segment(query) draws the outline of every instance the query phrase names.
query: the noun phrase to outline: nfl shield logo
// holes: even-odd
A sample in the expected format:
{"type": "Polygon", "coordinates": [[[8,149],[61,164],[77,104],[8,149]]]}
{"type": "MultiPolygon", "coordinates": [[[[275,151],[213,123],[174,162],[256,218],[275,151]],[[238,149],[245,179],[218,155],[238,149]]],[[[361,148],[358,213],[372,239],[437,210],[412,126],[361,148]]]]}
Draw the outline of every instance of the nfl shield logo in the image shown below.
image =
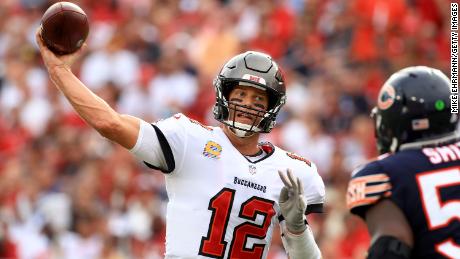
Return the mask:
{"type": "Polygon", "coordinates": [[[256,167],[253,165],[249,165],[249,173],[252,175],[256,174],[256,167]]]}

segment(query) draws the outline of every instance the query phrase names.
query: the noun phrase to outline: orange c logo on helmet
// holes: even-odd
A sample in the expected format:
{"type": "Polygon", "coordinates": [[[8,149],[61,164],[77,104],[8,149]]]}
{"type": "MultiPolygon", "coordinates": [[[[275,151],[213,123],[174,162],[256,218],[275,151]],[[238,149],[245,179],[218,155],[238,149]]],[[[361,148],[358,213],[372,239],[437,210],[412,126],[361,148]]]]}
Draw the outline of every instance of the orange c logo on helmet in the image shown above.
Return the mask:
{"type": "Polygon", "coordinates": [[[387,108],[391,107],[394,102],[395,98],[395,88],[388,84],[383,86],[379,93],[377,105],[379,109],[384,110],[389,109],[387,108]]]}

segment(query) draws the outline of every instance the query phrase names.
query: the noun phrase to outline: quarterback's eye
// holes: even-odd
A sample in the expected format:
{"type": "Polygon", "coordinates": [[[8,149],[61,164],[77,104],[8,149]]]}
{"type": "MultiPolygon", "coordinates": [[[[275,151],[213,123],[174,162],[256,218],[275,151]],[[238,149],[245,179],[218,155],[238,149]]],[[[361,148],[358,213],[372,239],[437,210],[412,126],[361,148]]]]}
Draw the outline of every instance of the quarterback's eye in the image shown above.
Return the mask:
{"type": "Polygon", "coordinates": [[[259,96],[259,95],[255,97],[255,100],[259,102],[261,102],[265,101],[265,98],[263,96],[259,96]]]}
{"type": "Polygon", "coordinates": [[[234,97],[229,100],[231,102],[242,102],[242,99],[234,97]]]}
{"type": "Polygon", "coordinates": [[[266,101],[266,97],[265,96],[257,95],[256,95],[254,99],[255,100],[254,105],[256,107],[262,109],[266,109],[266,105],[264,104],[268,101],[266,101]]]}
{"type": "Polygon", "coordinates": [[[258,103],[255,103],[254,106],[262,110],[265,110],[267,108],[263,105],[258,103]]]}
{"type": "Polygon", "coordinates": [[[237,96],[241,97],[245,97],[246,95],[247,94],[243,91],[238,91],[237,94],[237,96]]]}

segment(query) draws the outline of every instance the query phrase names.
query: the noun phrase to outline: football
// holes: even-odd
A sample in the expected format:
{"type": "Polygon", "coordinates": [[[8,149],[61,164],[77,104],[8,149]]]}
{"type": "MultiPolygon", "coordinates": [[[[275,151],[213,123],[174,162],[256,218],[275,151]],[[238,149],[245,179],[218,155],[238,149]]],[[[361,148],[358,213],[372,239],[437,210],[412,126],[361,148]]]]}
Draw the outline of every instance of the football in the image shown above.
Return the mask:
{"type": "Polygon", "coordinates": [[[83,10],[78,5],[68,2],[57,2],[48,8],[44,14],[41,21],[42,30],[41,35],[44,42],[50,50],[59,55],[69,54],[78,50],[84,44],[89,32],[89,25],[87,16],[83,10]]]}

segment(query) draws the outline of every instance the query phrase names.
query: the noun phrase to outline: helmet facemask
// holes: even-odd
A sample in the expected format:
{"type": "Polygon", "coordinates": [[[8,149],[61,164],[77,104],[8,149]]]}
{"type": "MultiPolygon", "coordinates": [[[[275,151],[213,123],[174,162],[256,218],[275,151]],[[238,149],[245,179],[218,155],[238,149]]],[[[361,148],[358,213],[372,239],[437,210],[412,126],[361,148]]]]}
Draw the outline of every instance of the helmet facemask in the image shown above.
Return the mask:
{"type": "Polygon", "coordinates": [[[397,129],[391,129],[387,127],[385,123],[382,123],[382,117],[379,113],[377,107],[373,107],[370,117],[374,120],[374,133],[377,143],[377,147],[379,154],[392,153],[396,152],[399,147],[399,137],[396,136],[394,131],[397,129]]]}
{"type": "Polygon", "coordinates": [[[285,97],[284,95],[280,97],[275,92],[251,82],[243,80],[232,80],[221,78],[217,78],[215,84],[217,96],[213,112],[216,118],[225,125],[229,126],[232,131],[239,137],[249,137],[256,133],[269,133],[275,124],[276,117],[280,109],[285,102],[285,97]],[[267,110],[249,107],[229,100],[229,95],[232,89],[238,85],[242,85],[252,87],[263,90],[267,93],[268,101],[268,105],[267,110]],[[252,120],[252,124],[247,124],[236,121],[239,114],[246,114],[250,116],[252,120]]]}

